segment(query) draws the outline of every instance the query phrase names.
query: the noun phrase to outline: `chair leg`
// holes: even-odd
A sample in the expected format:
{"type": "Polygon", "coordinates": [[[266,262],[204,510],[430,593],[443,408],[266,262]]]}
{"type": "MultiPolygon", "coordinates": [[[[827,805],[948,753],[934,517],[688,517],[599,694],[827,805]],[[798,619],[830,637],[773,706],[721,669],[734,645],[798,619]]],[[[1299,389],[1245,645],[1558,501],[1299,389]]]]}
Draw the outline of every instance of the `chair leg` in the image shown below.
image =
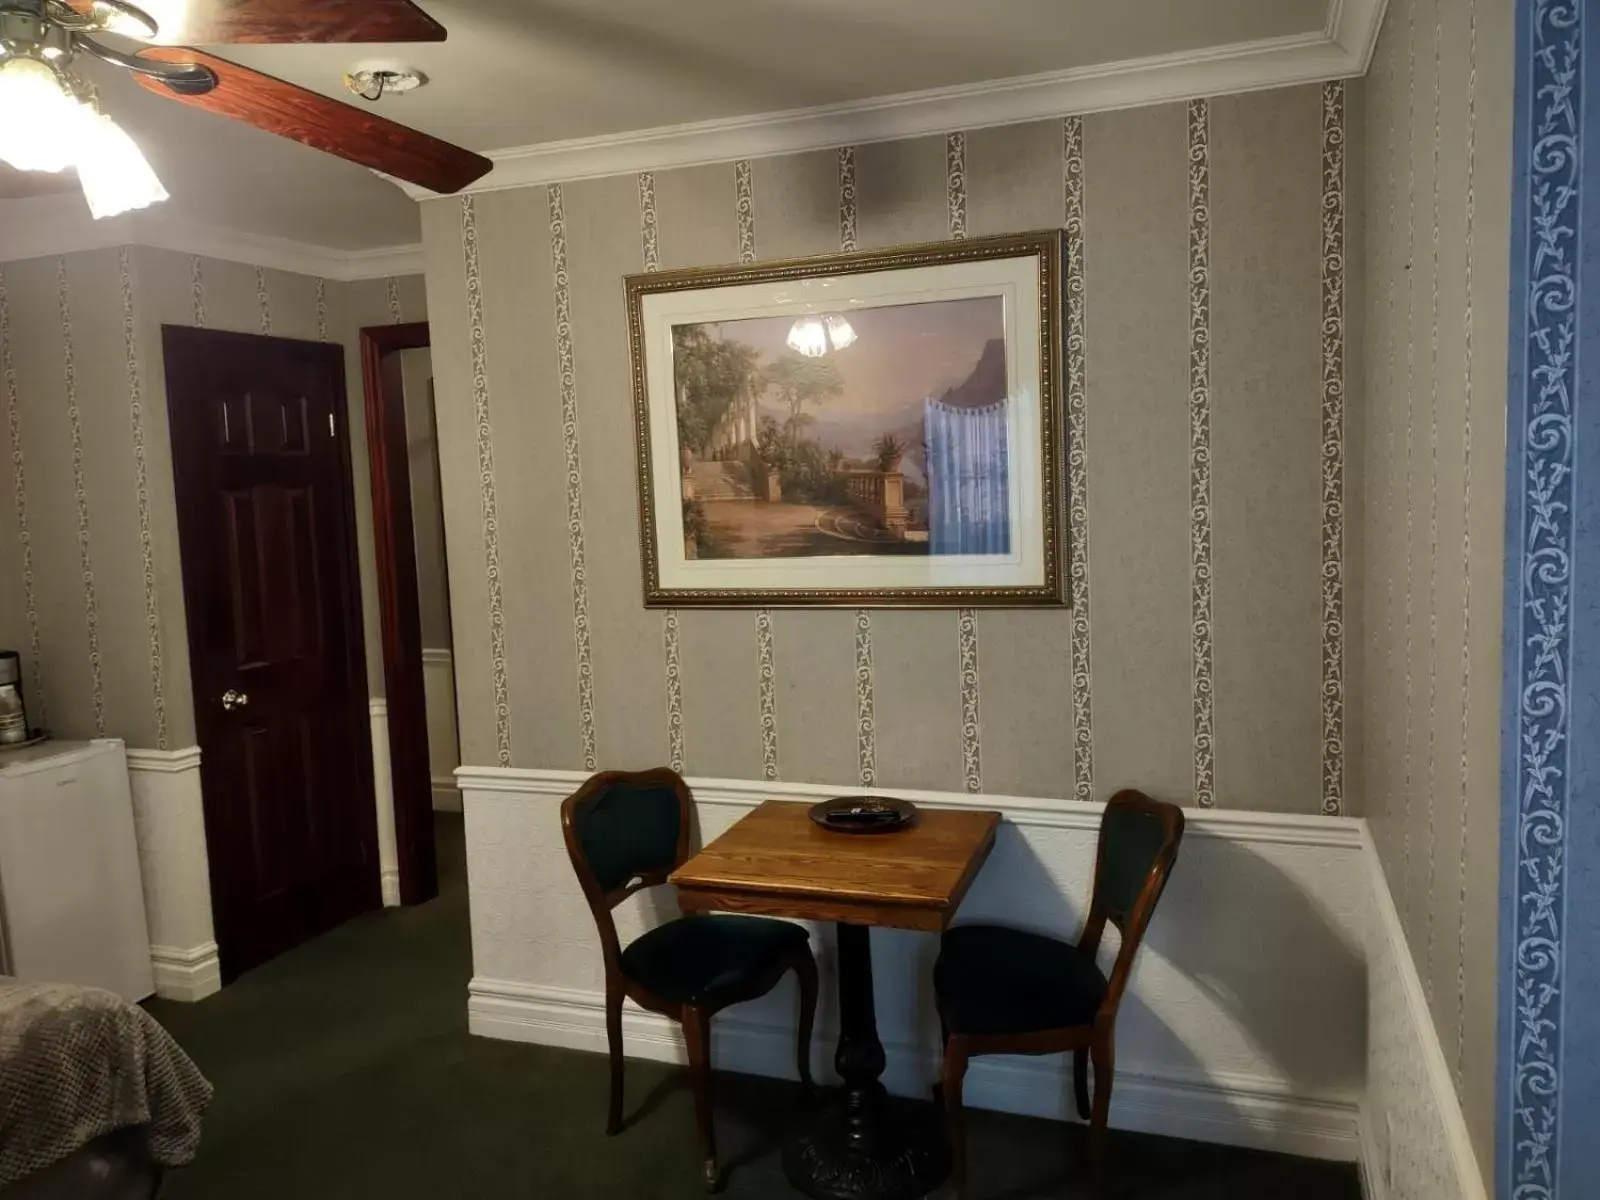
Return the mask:
{"type": "Polygon", "coordinates": [[[624,996],[621,987],[608,980],[605,1003],[610,1075],[608,1120],[606,1132],[608,1136],[617,1134],[621,1130],[624,1093],[624,1055],[621,1017],[624,996]]]}
{"type": "Polygon", "coordinates": [[[807,1092],[811,1091],[814,1085],[811,1071],[810,1050],[819,988],[817,967],[811,953],[807,950],[796,960],[795,967],[800,991],[800,1008],[797,1041],[797,1064],[800,1081],[807,1092]]]}
{"type": "Polygon", "coordinates": [[[1107,1132],[1114,1071],[1114,1050],[1110,1031],[1095,1037],[1090,1049],[1093,1065],[1094,1083],[1090,1135],[1090,1150],[1091,1166],[1097,1190],[1102,1195],[1106,1194],[1109,1184],[1109,1167],[1107,1145],[1107,1132]]]}
{"type": "Polygon", "coordinates": [[[687,1047],[697,1128],[703,1147],[703,1177],[708,1191],[718,1191],[721,1183],[716,1151],[711,1094],[710,1032],[711,1014],[695,1008],[684,1008],[683,1026],[687,1047]]]}
{"type": "Polygon", "coordinates": [[[1073,1064],[1074,1088],[1077,1108],[1080,1119],[1086,1122],[1090,1120],[1091,1110],[1088,1080],[1088,1050],[1083,1048],[1073,1051],[1073,1064]]]}
{"type": "Polygon", "coordinates": [[[952,1152],[952,1180],[957,1200],[963,1200],[966,1194],[967,1172],[967,1151],[963,1102],[963,1085],[968,1059],[965,1040],[958,1036],[947,1039],[944,1049],[941,1083],[942,1100],[945,1109],[948,1135],[952,1152]]]}

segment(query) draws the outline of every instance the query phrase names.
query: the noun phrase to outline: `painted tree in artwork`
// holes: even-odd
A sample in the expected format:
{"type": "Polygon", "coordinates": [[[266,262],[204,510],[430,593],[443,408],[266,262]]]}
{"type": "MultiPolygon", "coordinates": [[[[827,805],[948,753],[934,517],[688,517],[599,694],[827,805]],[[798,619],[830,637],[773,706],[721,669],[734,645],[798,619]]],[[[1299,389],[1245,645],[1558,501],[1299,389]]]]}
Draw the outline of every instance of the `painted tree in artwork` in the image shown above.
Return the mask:
{"type": "Polygon", "coordinates": [[[759,351],[744,343],[713,336],[711,327],[701,324],[673,326],[674,362],[680,443],[700,454],[706,453],[718,424],[738,395],[760,391],[759,351]]]}
{"type": "Polygon", "coordinates": [[[805,410],[807,406],[816,406],[843,393],[844,383],[839,371],[831,360],[824,358],[808,358],[791,352],[785,354],[767,367],[762,375],[766,388],[788,411],[785,427],[792,450],[798,450],[801,428],[811,420],[805,410]]]}

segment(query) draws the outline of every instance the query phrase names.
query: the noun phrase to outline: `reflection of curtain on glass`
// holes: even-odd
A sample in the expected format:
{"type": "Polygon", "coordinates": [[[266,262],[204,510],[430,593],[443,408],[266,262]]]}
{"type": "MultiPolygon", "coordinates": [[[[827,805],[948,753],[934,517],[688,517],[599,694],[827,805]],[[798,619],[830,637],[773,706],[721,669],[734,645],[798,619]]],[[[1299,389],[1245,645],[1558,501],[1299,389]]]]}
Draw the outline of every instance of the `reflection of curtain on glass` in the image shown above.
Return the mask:
{"type": "Polygon", "coordinates": [[[931,554],[1009,554],[1010,530],[1008,460],[1008,405],[1006,401],[982,408],[955,408],[928,399],[924,415],[929,499],[929,538],[931,554]]]}

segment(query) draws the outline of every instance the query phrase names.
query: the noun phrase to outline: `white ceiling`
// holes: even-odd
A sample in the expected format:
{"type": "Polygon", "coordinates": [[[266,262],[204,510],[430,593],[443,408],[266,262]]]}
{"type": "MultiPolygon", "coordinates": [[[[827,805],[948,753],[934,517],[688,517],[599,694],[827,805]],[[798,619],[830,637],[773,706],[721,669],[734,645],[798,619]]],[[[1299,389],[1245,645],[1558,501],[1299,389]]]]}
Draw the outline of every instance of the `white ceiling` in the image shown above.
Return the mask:
{"type": "MultiPolygon", "coordinates": [[[[397,58],[428,73],[428,88],[381,102],[381,114],[481,152],[803,108],[1168,56],[1203,60],[1218,49],[1247,43],[1315,40],[1332,27],[1342,0],[774,0],[421,0],[451,32],[446,43],[409,46],[245,46],[208,49],[329,95],[343,96],[340,74],[362,58],[397,58]]],[[[419,234],[415,204],[394,186],[362,169],[242,125],[164,101],[98,63],[86,68],[102,87],[105,106],[136,136],[172,194],[167,217],[350,251],[414,242],[419,234]]],[[[144,0],[159,17],[183,0],[144,0]]],[[[0,197],[12,194],[0,175],[0,197]]]]}

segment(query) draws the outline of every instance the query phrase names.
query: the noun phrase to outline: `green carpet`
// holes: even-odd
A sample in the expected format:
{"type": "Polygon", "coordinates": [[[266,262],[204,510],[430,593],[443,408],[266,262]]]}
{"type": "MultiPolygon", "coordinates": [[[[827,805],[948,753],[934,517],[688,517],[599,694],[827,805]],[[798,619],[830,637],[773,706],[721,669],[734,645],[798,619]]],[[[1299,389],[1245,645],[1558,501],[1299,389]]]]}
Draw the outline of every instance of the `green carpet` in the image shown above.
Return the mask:
{"type": "MultiPolygon", "coordinates": [[[[465,999],[471,968],[460,817],[439,817],[442,895],[428,906],[369,914],[242,977],[225,991],[196,1005],[151,1001],[149,1006],[217,1086],[197,1163],[171,1177],[166,1200],[319,1200],[532,1197],[689,1200],[703,1196],[690,1100],[680,1071],[644,1061],[628,1063],[628,1127],[614,1139],[603,1135],[607,1070],[601,1056],[473,1038],[466,1032],[465,999]]],[[[1360,1200],[1354,1167],[1139,1135],[1113,1134],[1121,1195],[1156,1200],[1291,1197],[1297,1200],[1360,1200]]],[[[1085,1196],[1083,1128],[974,1111],[970,1117],[974,1200],[1085,1196]]],[[[798,1107],[798,1088],[776,1081],[723,1073],[717,1079],[717,1132],[732,1200],[792,1197],[778,1167],[778,1140],[798,1107]]]]}

